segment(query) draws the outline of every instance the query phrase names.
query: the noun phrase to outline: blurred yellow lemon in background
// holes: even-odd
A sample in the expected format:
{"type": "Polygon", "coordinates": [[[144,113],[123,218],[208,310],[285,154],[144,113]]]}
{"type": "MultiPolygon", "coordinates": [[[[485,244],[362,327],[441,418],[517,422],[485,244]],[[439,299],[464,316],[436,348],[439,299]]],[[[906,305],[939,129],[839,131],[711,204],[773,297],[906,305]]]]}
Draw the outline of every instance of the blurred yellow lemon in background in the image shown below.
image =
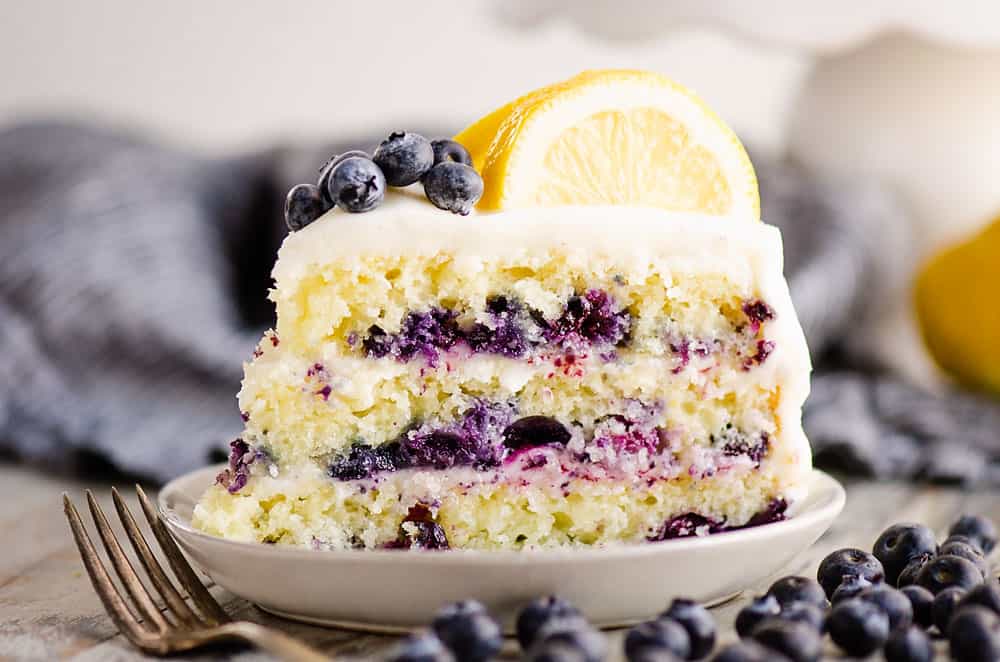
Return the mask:
{"type": "Polygon", "coordinates": [[[519,207],[604,204],[646,206],[716,215],[734,214],[759,220],[760,202],[756,176],[745,149],[732,131],[689,90],[663,76],[649,72],[626,70],[587,71],[568,80],[533,91],[484,117],[457,135],[455,139],[467,147],[483,177],[486,190],[478,206],[484,210],[510,209],[519,207]]]}
{"type": "Polygon", "coordinates": [[[1000,395],[1000,216],[979,234],[942,252],[929,261],[918,275],[915,290],[916,311],[926,343],[932,355],[942,368],[964,384],[1000,395]]]}

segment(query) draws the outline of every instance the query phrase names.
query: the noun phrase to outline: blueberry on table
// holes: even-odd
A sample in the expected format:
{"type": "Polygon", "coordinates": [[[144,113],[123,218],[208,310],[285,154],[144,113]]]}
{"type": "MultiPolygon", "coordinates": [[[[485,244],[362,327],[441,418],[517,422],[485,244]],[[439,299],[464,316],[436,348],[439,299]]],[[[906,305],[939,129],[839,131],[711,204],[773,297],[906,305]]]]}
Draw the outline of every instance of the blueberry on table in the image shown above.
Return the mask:
{"type": "Polygon", "coordinates": [[[998,538],[997,528],[992,521],[984,517],[976,515],[963,515],[949,528],[949,536],[956,535],[963,535],[972,540],[984,554],[989,554],[995,546],[998,538]]]}
{"type": "Polygon", "coordinates": [[[875,585],[870,581],[860,576],[845,576],[842,582],[833,593],[831,601],[834,605],[844,600],[858,596],[863,591],[875,585]]]}
{"type": "Polygon", "coordinates": [[[765,647],[754,640],[746,639],[725,647],[712,658],[712,662],[789,662],[787,658],[776,651],[765,647]]]}
{"type": "Polygon", "coordinates": [[[695,660],[701,659],[708,655],[714,647],[716,639],[716,624],[714,618],[704,606],[690,599],[678,598],[673,600],[666,610],[659,617],[673,619],[684,627],[688,634],[690,641],[690,651],[688,659],[695,660]]]}
{"type": "Polygon", "coordinates": [[[471,167],[460,163],[447,161],[435,165],[423,178],[424,193],[436,207],[462,215],[467,215],[482,196],[484,188],[482,177],[471,167]]]}
{"type": "Polygon", "coordinates": [[[951,658],[957,662],[995,662],[1000,659],[1000,617],[984,607],[974,605],[959,609],[955,614],[950,625],[949,639],[951,658]]]}
{"type": "Polygon", "coordinates": [[[888,615],[875,604],[856,598],[850,598],[834,606],[827,619],[827,630],[835,644],[848,654],[855,657],[865,657],[882,646],[888,638],[890,632],[888,615]]]}
{"type": "Polygon", "coordinates": [[[434,151],[429,140],[421,135],[409,132],[394,132],[374,150],[372,158],[382,171],[389,185],[399,187],[407,186],[420,180],[434,164],[434,151]]]}
{"type": "Polygon", "coordinates": [[[682,624],[671,618],[660,618],[645,622],[631,628],[625,636],[624,647],[626,658],[631,662],[640,650],[647,648],[664,649],[683,659],[688,659],[692,652],[690,638],[687,631],[682,624]]]}
{"type": "Polygon", "coordinates": [[[828,598],[832,598],[834,592],[847,576],[853,576],[860,577],[872,583],[882,582],[884,578],[884,570],[880,561],[871,554],[857,548],[845,548],[833,552],[823,559],[817,573],[817,579],[823,588],[828,598]]]}
{"type": "Polygon", "coordinates": [[[921,569],[936,556],[936,553],[927,553],[916,557],[908,563],[898,577],[896,584],[898,588],[916,584],[916,579],[921,569]]]}
{"type": "Polygon", "coordinates": [[[492,658],[500,651],[503,641],[502,633],[499,625],[486,611],[482,604],[475,601],[468,600],[447,606],[440,610],[431,625],[434,632],[458,660],[472,662],[483,662],[492,658]]]}
{"type": "Polygon", "coordinates": [[[968,591],[959,603],[959,607],[970,605],[979,605],[989,609],[1000,616],[1000,583],[994,579],[974,587],[968,591]]]}
{"type": "Polygon", "coordinates": [[[884,584],[877,584],[861,592],[857,598],[871,603],[882,609],[888,617],[890,630],[908,627],[913,623],[913,609],[909,599],[897,589],[884,584]]]}
{"type": "Polygon", "coordinates": [[[952,587],[943,590],[936,595],[932,607],[934,623],[938,630],[941,634],[947,636],[949,630],[950,622],[957,608],[957,606],[964,596],[966,591],[960,588],[952,587]]]}
{"type": "Polygon", "coordinates": [[[795,662],[813,662],[819,659],[822,649],[822,642],[821,635],[812,627],[803,623],[787,621],[772,617],[764,620],[753,629],[751,636],[755,641],[767,648],[774,650],[795,662]]]}
{"type": "Polygon", "coordinates": [[[370,211],[384,200],[386,181],[382,172],[375,163],[368,159],[358,156],[351,156],[341,161],[332,169],[327,182],[327,196],[332,203],[348,212],[357,213],[370,211]]]}
{"type": "Polygon", "coordinates": [[[450,603],[441,608],[435,616],[435,619],[442,618],[450,618],[456,616],[465,616],[480,613],[488,613],[487,609],[481,602],[471,599],[467,599],[458,602],[450,603]]]}
{"type": "Polygon", "coordinates": [[[824,590],[819,583],[806,577],[798,576],[789,576],[776,580],[768,590],[768,594],[773,595],[783,609],[786,605],[795,602],[803,602],[813,604],[822,609],[828,608],[829,604],[824,590]]]}
{"type": "Polygon", "coordinates": [[[780,603],[769,593],[755,598],[738,612],[735,622],[735,627],[740,637],[748,637],[755,626],[768,617],[777,615],[781,612],[780,603]]]}
{"type": "Polygon", "coordinates": [[[917,583],[935,594],[946,588],[955,587],[967,590],[983,581],[983,576],[979,569],[974,563],[963,557],[951,555],[937,557],[924,565],[917,577],[917,583]]]}
{"type": "Polygon", "coordinates": [[[917,625],[925,629],[930,627],[934,624],[933,617],[933,605],[935,597],[932,593],[923,587],[916,585],[909,585],[898,590],[910,601],[913,614],[913,622],[917,625]]]}
{"type": "MultiPolygon", "coordinates": [[[[978,549],[980,549],[977,543],[974,543],[972,538],[966,535],[960,534],[949,534],[941,544],[942,545],[955,541],[964,543],[972,545],[978,549]]],[[[940,544],[939,547],[940,550],[940,544]]]]}
{"type": "Polygon", "coordinates": [[[329,198],[329,189],[328,187],[329,177],[333,169],[341,162],[347,158],[354,157],[359,157],[370,160],[370,156],[365,152],[360,150],[351,150],[337,155],[332,156],[320,169],[317,185],[325,199],[332,206],[333,200],[329,198]]]}
{"type": "Polygon", "coordinates": [[[421,632],[409,636],[390,652],[386,658],[386,662],[453,662],[454,658],[450,652],[436,635],[431,632],[421,632]]]}
{"type": "Polygon", "coordinates": [[[899,576],[910,561],[924,554],[935,553],[937,546],[935,535],[932,530],[923,525],[910,523],[900,523],[889,527],[879,536],[873,547],[873,555],[881,562],[884,569],[886,582],[895,586],[899,576]]]}
{"type": "Polygon", "coordinates": [[[606,637],[590,626],[585,619],[579,616],[569,616],[567,617],[550,619],[537,633],[536,640],[527,653],[527,659],[534,660],[542,660],[540,651],[550,650],[558,644],[575,650],[579,655],[577,659],[583,662],[603,662],[607,649],[606,637]]]}
{"type": "Polygon", "coordinates": [[[534,642],[537,634],[546,623],[553,619],[571,617],[582,617],[581,612],[569,602],[556,596],[545,596],[534,600],[522,609],[517,618],[516,625],[516,632],[519,643],[523,650],[527,650],[534,642]]]}
{"type": "Polygon", "coordinates": [[[586,662],[588,658],[585,652],[572,643],[560,640],[550,640],[539,643],[521,658],[526,662],[586,662]]]}
{"type": "Polygon", "coordinates": [[[932,662],[934,658],[934,650],[932,642],[928,634],[917,627],[910,626],[906,628],[902,628],[892,633],[883,648],[883,654],[887,662],[932,662]]]}
{"type": "Polygon", "coordinates": [[[324,200],[318,187],[310,184],[298,184],[288,192],[285,203],[285,219],[288,229],[293,232],[299,230],[313,222],[330,207],[324,200]]]}
{"type": "Polygon", "coordinates": [[[434,165],[443,162],[454,162],[472,166],[473,162],[471,155],[465,147],[456,141],[448,139],[439,139],[431,142],[434,155],[434,165]]]}
{"type": "Polygon", "coordinates": [[[959,556],[968,560],[974,564],[980,571],[984,579],[989,575],[989,566],[984,556],[974,544],[954,538],[949,538],[939,547],[938,556],[952,555],[959,556]]]}
{"type": "Polygon", "coordinates": [[[682,662],[682,658],[680,658],[668,650],[659,648],[645,648],[640,650],[628,662],[682,662]]]}
{"type": "Polygon", "coordinates": [[[825,626],[825,610],[812,603],[804,602],[793,602],[784,606],[776,617],[783,620],[799,622],[803,623],[812,627],[818,632],[823,633],[825,626]]]}

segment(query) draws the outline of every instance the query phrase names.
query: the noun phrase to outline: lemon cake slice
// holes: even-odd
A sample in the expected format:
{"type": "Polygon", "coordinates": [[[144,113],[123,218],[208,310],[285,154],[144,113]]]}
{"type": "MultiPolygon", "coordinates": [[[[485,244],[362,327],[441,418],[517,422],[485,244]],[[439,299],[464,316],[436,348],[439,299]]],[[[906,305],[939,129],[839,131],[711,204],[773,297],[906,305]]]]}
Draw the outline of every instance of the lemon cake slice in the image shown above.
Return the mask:
{"type": "Polygon", "coordinates": [[[311,215],[285,240],[274,271],[277,320],[248,364],[239,400],[246,431],[233,443],[229,466],[195,508],[195,526],[226,538],[320,548],[517,549],[641,542],[712,533],[775,521],[804,493],[811,455],[800,422],[810,372],[808,352],[783,277],[780,233],[757,219],[759,204],[750,164],[734,136],[689,93],[659,76],[636,72],[592,72],[533,93],[495,112],[456,138],[471,151],[434,144],[433,170],[441,160],[484,173],[481,181],[458,167],[421,178],[430,205],[417,184],[384,193],[384,181],[410,182],[404,171],[427,156],[413,134],[394,134],[372,156],[385,181],[359,156],[334,161],[321,179],[324,190],[300,192],[311,215]],[[369,208],[372,213],[350,214],[352,204],[369,208]],[[481,193],[477,211],[463,213],[481,193]]]}

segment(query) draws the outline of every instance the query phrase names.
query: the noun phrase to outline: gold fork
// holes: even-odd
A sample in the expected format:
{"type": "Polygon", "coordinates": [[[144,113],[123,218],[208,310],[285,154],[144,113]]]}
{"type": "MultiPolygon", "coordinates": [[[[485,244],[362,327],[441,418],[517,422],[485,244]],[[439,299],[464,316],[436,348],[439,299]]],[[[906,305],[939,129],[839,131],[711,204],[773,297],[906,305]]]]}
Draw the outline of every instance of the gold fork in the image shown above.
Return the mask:
{"type": "Polygon", "coordinates": [[[129,539],[148,577],[166,606],[161,612],[115,536],[103,511],[89,489],[86,494],[90,511],[111,563],[128,597],[117,587],[99,556],[73,503],[64,492],[64,510],[88,574],[107,612],[125,637],[144,652],[159,656],[191,650],[223,641],[240,641],[253,644],[284,659],[305,662],[329,662],[330,658],[279,632],[248,621],[233,621],[201,582],[169,533],[144,491],[137,484],[136,491],[145,516],[178,581],[197,608],[193,609],[167,576],[139,529],[134,517],[117,490],[112,488],[114,504],[129,539]]]}

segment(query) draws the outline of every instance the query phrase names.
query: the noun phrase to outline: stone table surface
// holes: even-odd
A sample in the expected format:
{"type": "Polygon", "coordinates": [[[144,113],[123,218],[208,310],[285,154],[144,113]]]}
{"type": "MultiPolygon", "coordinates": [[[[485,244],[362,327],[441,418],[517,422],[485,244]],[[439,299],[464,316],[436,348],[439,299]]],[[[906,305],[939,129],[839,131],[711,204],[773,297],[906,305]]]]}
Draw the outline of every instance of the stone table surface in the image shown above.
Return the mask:
{"type": "MultiPolygon", "coordinates": [[[[79,507],[84,505],[84,489],[94,489],[106,511],[112,509],[109,483],[48,475],[36,468],[0,462],[0,660],[60,660],[130,661],[150,659],[138,652],[116,630],[92,588],[72,540],[62,511],[61,494],[67,491],[79,507]]],[[[780,574],[814,574],[820,559],[831,550],[846,546],[868,547],[887,524],[906,520],[927,523],[941,535],[960,512],[984,513],[1000,523],[1000,491],[965,491],[955,488],[872,481],[850,481],[846,508],[830,530],[780,574]]],[[[211,589],[230,615],[275,627],[328,653],[334,659],[378,659],[396,639],[298,624],[267,615],[245,601],[214,585],[211,589]]],[[[733,621],[736,613],[752,593],[764,591],[769,581],[748,588],[741,598],[714,609],[723,641],[734,640],[733,621]]],[[[250,649],[231,647],[172,659],[213,660],[271,660],[270,656],[250,649]]],[[[612,660],[620,659],[622,632],[610,632],[612,660]]],[[[504,659],[517,659],[516,643],[508,641],[503,654],[504,659]]],[[[837,657],[835,649],[828,643],[829,657],[837,657]]]]}

